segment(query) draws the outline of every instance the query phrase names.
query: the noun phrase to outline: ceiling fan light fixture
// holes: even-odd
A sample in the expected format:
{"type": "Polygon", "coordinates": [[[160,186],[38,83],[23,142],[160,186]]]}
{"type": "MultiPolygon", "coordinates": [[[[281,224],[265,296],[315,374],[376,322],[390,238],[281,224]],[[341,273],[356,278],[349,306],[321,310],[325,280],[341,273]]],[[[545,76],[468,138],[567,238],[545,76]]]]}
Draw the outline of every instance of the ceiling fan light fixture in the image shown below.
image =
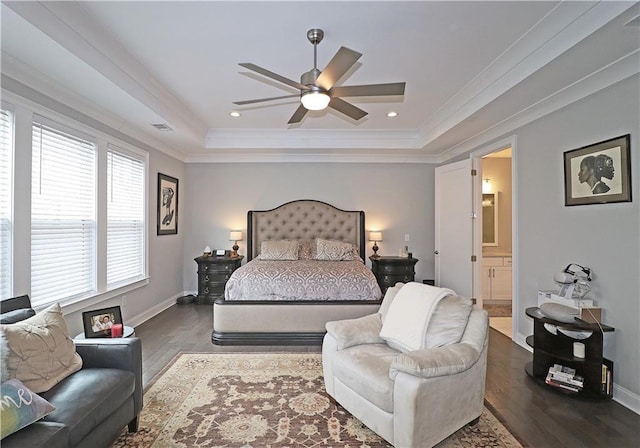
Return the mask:
{"type": "Polygon", "coordinates": [[[330,101],[330,98],[328,94],[324,92],[310,91],[302,93],[301,100],[302,105],[308,110],[324,110],[328,105],[330,101]]]}

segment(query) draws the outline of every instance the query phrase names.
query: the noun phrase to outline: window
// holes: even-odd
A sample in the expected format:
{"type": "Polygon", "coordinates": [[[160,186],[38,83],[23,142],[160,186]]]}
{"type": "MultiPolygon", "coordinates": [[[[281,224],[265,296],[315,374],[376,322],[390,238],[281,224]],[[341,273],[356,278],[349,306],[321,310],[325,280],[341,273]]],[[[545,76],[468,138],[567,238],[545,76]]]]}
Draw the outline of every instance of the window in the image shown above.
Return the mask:
{"type": "Polygon", "coordinates": [[[145,187],[145,162],[143,158],[109,144],[107,155],[107,286],[112,287],[124,282],[143,278],[145,273],[145,187]]]}
{"type": "Polygon", "coordinates": [[[1,108],[0,113],[0,298],[7,298],[11,296],[12,288],[12,235],[12,171],[13,141],[14,128],[13,125],[13,112],[1,108]]]}
{"type": "Polygon", "coordinates": [[[72,297],[87,295],[96,291],[96,146],[91,137],[35,115],[32,130],[31,276],[31,298],[34,306],[72,297]]]}

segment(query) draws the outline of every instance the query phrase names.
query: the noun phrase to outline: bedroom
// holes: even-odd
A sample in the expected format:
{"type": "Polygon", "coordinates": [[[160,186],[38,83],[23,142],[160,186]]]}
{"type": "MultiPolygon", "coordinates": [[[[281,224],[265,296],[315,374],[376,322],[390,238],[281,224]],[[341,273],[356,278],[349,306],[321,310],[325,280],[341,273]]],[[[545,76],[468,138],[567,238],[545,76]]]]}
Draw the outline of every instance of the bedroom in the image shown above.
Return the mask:
{"type": "MultiPolygon", "coordinates": [[[[410,157],[385,163],[385,157],[349,157],[345,164],[329,150],[323,155],[317,148],[289,163],[284,150],[266,162],[266,157],[242,164],[228,158],[211,163],[188,160],[178,151],[162,151],[154,147],[157,134],[145,145],[149,152],[149,285],[104,299],[100,306],[122,305],[124,318],[136,326],[172,305],[177,297],[197,290],[194,259],[207,246],[230,249],[229,230],[246,229],[246,211],[269,208],[293,199],[312,198],[346,209],[366,211],[367,228],[383,230],[380,254],[396,255],[406,233],[410,235],[409,247],[417,259],[416,280],[435,277],[434,209],[435,167],[441,164],[469,158],[469,153],[494,145],[496,150],[507,139],[515,139],[514,152],[514,298],[515,342],[524,346],[524,338],[532,332],[532,322],[523,314],[526,307],[535,305],[536,290],[553,288],[553,273],[573,261],[592,267],[597,274],[593,294],[601,297],[607,323],[617,330],[606,352],[617,361],[615,399],[636,412],[640,412],[640,386],[636,378],[640,367],[638,320],[640,316],[639,239],[640,213],[638,202],[577,207],[564,207],[562,152],[631,132],[633,190],[639,191],[638,178],[640,156],[638,142],[640,115],[638,111],[638,70],[628,77],[613,73],[603,87],[584,97],[567,94],[560,108],[552,107],[510,129],[467,142],[459,153],[454,152],[430,163],[416,163],[410,157]],[[180,179],[178,235],[155,236],[155,173],[165,173],[180,179]],[[601,231],[613,227],[615,231],[601,231]]],[[[46,81],[39,84],[29,77],[17,78],[25,83],[12,82],[3,64],[3,101],[10,101],[12,94],[46,106],[81,122],[91,115],[91,109],[81,102],[69,110],[62,94],[53,102],[57,92],[46,81]]],[[[15,236],[13,291],[19,293],[30,291],[28,232],[17,230],[15,236]]],[[[30,176],[15,176],[15,221],[28,229],[29,211],[21,207],[30,198],[22,196],[30,187],[30,176]]],[[[81,332],[81,311],[97,307],[79,303],[65,309],[72,332],[81,332]]],[[[139,139],[139,135],[124,124],[110,121],[111,127],[139,139]]],[[[16,167],[29,165],[24,153],[16,154],[16,167]]],[[[309,44],[301,41],[301,53],[308,57],[309,44]]],[[[246,242],[240,241],[240,253],[246,253],[246,242]]],[[[369,56],[360,71],[373,62],[369,56]]],[[[245,80],[245,85],[260,84],[254,80],[245,80]]]]}

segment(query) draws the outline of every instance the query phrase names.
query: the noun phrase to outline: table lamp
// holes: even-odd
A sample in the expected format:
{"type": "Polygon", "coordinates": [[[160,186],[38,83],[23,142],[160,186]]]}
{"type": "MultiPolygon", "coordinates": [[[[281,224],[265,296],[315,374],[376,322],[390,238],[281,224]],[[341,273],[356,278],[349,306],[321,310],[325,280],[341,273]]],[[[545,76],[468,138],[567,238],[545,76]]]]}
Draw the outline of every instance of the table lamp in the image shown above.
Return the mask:
{"type": "Polygon", "coordinates": [[[230,234],[229,239],[230,241],[234,241],[234,245],[232,248],[231,257],[238,257],[238,251],[239,247],[237,243],[239,241],[243,239],[242,236],[242,232],[240,231],[231,231],[230,234]]]}
{"type": "Polygon", "coordinates": [[[369,241],[373,241],[374,243],[373,247],[372,248],[374,253],[371,257],[378,258],[379,256],[377,253],[378,249],[377,242],[382,241],[382,233],[380,232],[370,232],[369,235],[369,241]]]}

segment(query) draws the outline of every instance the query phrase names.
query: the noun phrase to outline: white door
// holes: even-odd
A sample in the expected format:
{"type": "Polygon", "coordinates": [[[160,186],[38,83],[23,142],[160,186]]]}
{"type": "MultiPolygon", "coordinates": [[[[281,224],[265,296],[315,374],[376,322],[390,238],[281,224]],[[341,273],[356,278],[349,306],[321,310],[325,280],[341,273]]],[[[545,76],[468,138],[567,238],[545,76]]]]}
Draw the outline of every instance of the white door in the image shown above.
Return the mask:
{"type": "Polygon", "coordinates": [[[473,289],[473,269],[471,259],[473,252],[473,221],[472,217],[473,203],[472,161],[469,159],[435,168],[435,282],[437,286],[449,288],[462,296],[474,298],[473,289]]]}

